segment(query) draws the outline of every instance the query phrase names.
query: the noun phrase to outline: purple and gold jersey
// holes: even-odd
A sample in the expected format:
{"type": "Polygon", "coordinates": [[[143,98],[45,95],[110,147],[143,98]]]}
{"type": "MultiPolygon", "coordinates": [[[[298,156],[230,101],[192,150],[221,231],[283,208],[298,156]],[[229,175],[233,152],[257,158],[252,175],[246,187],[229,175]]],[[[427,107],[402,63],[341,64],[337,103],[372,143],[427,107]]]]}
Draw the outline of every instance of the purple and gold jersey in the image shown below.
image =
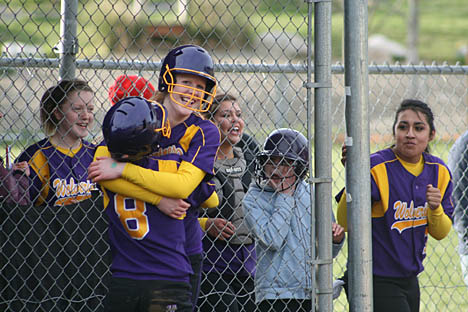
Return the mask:
{"type": "Polygon", "coordinates": [[[95,189],[95,184],[88,179],[87,170],[88,166],[93,160],[95,149],[94,145],[86,141],[82,140],[81,146],[75,150],[68,150],[52,145],[47,138],[30,145],[26,150],[21,153],[16,162],[27,161],[32,169],[30,175],[30,187],[29,191],[31,200],[36,205],[46,204],[49,205],[61,206],[71,204],[91,197],[91,190],[95,189]]]}
{"type": "MultiPolygon", "coordinates": [[[[192,272],[188,257],[185,252],[185,238],[184,221],[172,218],[164,214],[155,205],[131,198],[127,198],[104,189],[104,204],[109,220],[109,237],[113,258],[111,269],[113,276],[125,278],[145,280],[166,280],[184,282],[189,282],[189,276],[192,272]]],[[[158,169],[158,160],[152,157],[143,159],[138,165],[144,168],[158,169]]]]}
{"type": "Polygon", "coordinates": [[[391,149],[385,149],[371,155],[371,187],[372,209],[372,230],[373,274],[380,276],[397,277],[410,277],[418,275],[423,269],[423,261],[426,255],[426,247],[429,230],[429,216],[437,212],[430,211],[426,198],[427,185],[431,184],[440,190],[442,198],[440,210],[440,215],[446,214],[451,220],[454,207],[451,199],[452,189],[451,174],[448,168],[441,159],[423,152],[423,166],[422,171],[417,177],[409,172],[395,155],[391,149]]]}
{"type": "MultiPolygon", "coordinates": [[[[133,198],[126,198],[104,188],[104,202],[109,220],[109,234],[113,258],[111,269],[113,276],[135,279],[158,280],[166,280],[188,282],[192,271],[188,256],[197,251],[201,253],[201,230],[197,219],[198,213],[198,208],[214,191],[214,184],[202,181],[186,200],[190,203],[191,207],[183,220],[174,219],[161,212],[156,206],[133,198]]],[[[186,122],[171,129],[171,139],[163,137],[161,144],[161,149],[132,167],[137,172],[141,167],[161,172],[177,172],[181,161],[189,161],[199,168],[211,174],[213,170],[213,165],[219,142],[219,131],[215,125],[196,116],[192,115],[186,122]]],[[[98,149],[96,156],[101,156],[102,150],[98,149]]],[[[174,190],[185,185],[173,185],[174,190]]],[[[158,185],[152,185],[157,191],[158,185]]]]}
{"type": "MultiPolygon", "coordinates": [[[[167,159],[179,162],[185,161],[191,163],[208,174],[204,181],[209,181],[214,174],[214,164],[220,141],[220,136],[219,129],[211,121],[205,120],[194,114],[192,114],[186,121],[172,128],[170,138],[163,137],[160,144],[160,148],[154,155],[162,159],[167,159]]],[[[187,255],[199,254],[203,252],[201,238],[203,234],[198,221],[199,211],[199,206],[205,199],[209,197],[214,189],[209,187],[206,182],[202,182],[194,192],[198,198],[198,204],[195,202],[191,202],[192,206],[188,211],[184,220],[186,228],[187,241],[186,242],[186,249],[187,255]]]]}
{"type": "Polygon", "coordinates": [[[193,113],[186,121],[172,128],[170,138],[162,137],[160,144],[160,149],[153,154],[163,159],[168,159],[175,160],[179,162],[185,161],[190,163],[204,171],[210,175],[214,175],[213,169],[216,155],[220,142],[220,134],[218,129],[211,121],[205,120],[193,113]]]}

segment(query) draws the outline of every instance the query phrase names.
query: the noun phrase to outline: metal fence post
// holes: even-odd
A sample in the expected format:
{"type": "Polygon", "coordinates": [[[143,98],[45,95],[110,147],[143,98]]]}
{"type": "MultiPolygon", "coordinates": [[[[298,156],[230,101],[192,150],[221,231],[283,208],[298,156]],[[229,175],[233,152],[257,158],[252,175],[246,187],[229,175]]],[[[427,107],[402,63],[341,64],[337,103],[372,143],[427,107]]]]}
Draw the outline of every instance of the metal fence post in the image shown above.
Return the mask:
{"type": "Polygon", "coordinates": [[[345,31],[345,61],[346,129],[347,137],[345,142],[347,147],[346,188],[346,198],[348,209],[348,263],[350,312],[356,312],[373,311],[372,296],[372,258],[371,235],[371,204],[370,197],[369,118],[368,103],[369,99],[368,70],[367,39],[368,34],[367,25],[368,18],[367,11],[367,1],[359,0],[345,1],[344,19],[345,31]]]}
{"type": "Polygon", "coordinates": [[[332,232],[331,228],[332,220],[331,216],[332,212],[332,148],[331,113],[331,9],[331,1],[316,0],[314,6],[314,79],[316,83],[314,97],[315,110],[314,121],[315,127],[314,131],[315,135],[315,175],[319,180],[315,187],[316,209],[316,216],[317,258],[320,266],[317,275],[318,291],[318,311],[332,311],[332,277],[333,273],[332,266],[332,232]]]}
{"type": "MultiPolygon", "coordinates": [[[[307,129],[307,138],[310,146],[312,135],[312,106],[311,102],[312,94],[312,79],[311,79],[313,71],[312,60],[313,55],[312,48],[312,19],[313,1],[305,0],[308,5],[308,9],[307,26],[308,30],[307,37],[307,65],[306,69],[307,73],[305,86],[306,88],[307,129]]],[[[316,289],[315,280],[317,266],[315,261],[316,257],[315,243],[316,235],[316,210],[318,203],[312,206],[311,213],[311,224],[310,239],[311,243],[310,258],[310,269],[312,283],[310,291],[311,295],[312,309],[315,310],[316,304],[316,297],[315,299],[316,289]]],[[[314,193],[312,193],[313,188],[311,183],[310,199],[312,204],[314,201],[314,193]]],[[[312,162],[309,160],[309,174],[312,175],[312,162]]],[[[310,155],[308,159],[311,159],[310,155]]]]}
{"type": "Polygon", "coordinates": [[[78,45],[76,34],[77,34],[77,14],[78,0],[61,0],[61,29],[60,40],[58,48],[58,52],[60,53],[60,67],[59,74],[61,80],[66,79],[71,79],[75,78],[75,74],[76,64],[75,64],[78,45]]]}
{"type": "Polygon", "coordinates": [[[275,83],[275,91],[274,95],[276,106],[274,113],[274,120],[275,128],[280,128],[287,127],[287,120],[286,116],[289,108],[289,104],[286,97],[289,83],[285,74],[283,73],[277,73],[277,79],[275,83]]]}

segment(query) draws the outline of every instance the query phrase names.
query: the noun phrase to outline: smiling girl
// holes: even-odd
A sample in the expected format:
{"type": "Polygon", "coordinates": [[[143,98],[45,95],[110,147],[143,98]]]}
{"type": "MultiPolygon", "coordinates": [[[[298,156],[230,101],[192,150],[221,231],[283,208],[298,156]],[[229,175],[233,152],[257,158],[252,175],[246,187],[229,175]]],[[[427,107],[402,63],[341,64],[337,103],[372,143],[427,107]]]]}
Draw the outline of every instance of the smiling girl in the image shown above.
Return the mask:
{"type": "MultiPolygon", "coordinates": [[[[451,172],[440,158],[429,154],[428,144],[435,138],[434,116],[431,110],[426,103],[416,100],[404,100],[396,112],[393,128],[394,145],[371,155],[372,240],[373,266],[373,293],[374,311],[391,311],[414,312],[419,311],[420,299],[419,285],[417,275],[423,271],[423,261],[425,257],[428,234],[439,241],[447,236],[451,228],[453,208],[451,196],[452,192],[451,172]]],[[[341,196],[337,211],[338,222],[347,230],[347,213],[345,196],[341,196]]]]}
{"type": "Polygon", "coordinates": [[[40,116],[43,130],[48,137],[29,146],[19,157],[16,162],[27,161],[31,167],[30,180],[31,184],[29,192],[31,200],[35,205],[46,204],[56,206],[61,206],[78,202],[91,197],[91,191],[95,185],[88,179],[87,168],[94,158],[94,146],[85,140],[89,132],[89,128],[94,120],[94,92],[86,82],[81,80],[62,80],[56,85],[48,89],[41,98],[40,105],[40,116]]]}
{"type": "MultiPolygon", "coordinates": [[[[107,157],[97,157],[90,167],[88,173],[93,182],[99,182],[112,191],[119,190],[110,183],[118,183],[121,178],[160,196],[185,200],[202,183],[209,181],[214,173],[213,167],[220,140],[219,130],[213,123],[201,117],[200,113],[208,110],[215,95],[217,82],[213,75],[214,66],[211,56],[203,48],[193,45],[184,45],[172,49],[163,60],[159,79],[158,92],[155,99],[164,106],[171,134],[161,139],[159,148],[151,155],[165,161],[164,168],[158,167],[159,171],[144,168],[131,163],[121,163],[107,157]],[[106,184],[104,180],[114,180],[106,184]]],[[[190,206],[182,220],[177,220],[177,226],[171,230],[178,232],[184,239],[174,243],[172,236],[155,227],[149,230],[161,234],[155,236],[154,246],[163,247],[164,252],[154,252],[148,250],[145,257],[133,258],[129,262],[129,249],[120,248],[114,257],[113,276],[105,311],[147,311],[161,307],[179,311],[191,311],[198,296],[202,256],[201,230],[198,220],[198,206],[190,206]],[[120,295],[116,290],[129,288],[142,289],[128,300],[120,295]],[[174,262],[173,252],[181,254],[180,261],[174,262]],[[144,265],[144,260],[155,262],[151,267],[144,265]],[[138,302],[144,302],[147,307],[138,309],[138,302]],[[133,273],[136,266],[141,271],[137,274],[133,273]]],[[[135,241],[131,245],[140,250],[139,241],[135,241]]],[[[121,242],[116,241],[114,245],[119,246],[121,242]]],[[[178,209],[175,204],[173,209],[178,209]]]]}
{"type": "Polygon", "coordinates": [[[242,115],[242,110],[236,98],[228,94],[220,94],[215,97],[214,102],[209,111],[205,113],[205,117],[217,125],[221,134],[221,143],[215,164],[216,175],[214,180],[220,203],[217,209],[207,210],[205,226],[207,232],[203,239],[204,254],[203,269],[203,280],[201,284],[201,295],[198,303],[200,311],[238,311],[242,309],[247,312],[255,310],[254,287],[254,279],[256,260],[255,245],[251,234],[245,223],[242,200],[247,190],[243,183],[243,178],[247,169],[246,161],[242,149],[235,146],[241,141],[245,124],[242,115]]]}

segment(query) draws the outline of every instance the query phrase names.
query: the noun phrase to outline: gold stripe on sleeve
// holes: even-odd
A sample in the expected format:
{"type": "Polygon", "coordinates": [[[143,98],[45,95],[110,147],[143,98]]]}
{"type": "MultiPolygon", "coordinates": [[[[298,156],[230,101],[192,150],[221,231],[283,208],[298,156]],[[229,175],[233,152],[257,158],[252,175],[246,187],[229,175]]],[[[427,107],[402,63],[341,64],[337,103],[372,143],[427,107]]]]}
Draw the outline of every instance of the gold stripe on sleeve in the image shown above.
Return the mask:
{"type": "Polygon", "coordinates": [[[375,166],[371,170],[371,174],[379,190],[381,199],[380,202],[375,202],[372,206],[372,217],[383,217],[388,208],[389,194],[389,187],[387,171],[385,162],[375,166]]]}

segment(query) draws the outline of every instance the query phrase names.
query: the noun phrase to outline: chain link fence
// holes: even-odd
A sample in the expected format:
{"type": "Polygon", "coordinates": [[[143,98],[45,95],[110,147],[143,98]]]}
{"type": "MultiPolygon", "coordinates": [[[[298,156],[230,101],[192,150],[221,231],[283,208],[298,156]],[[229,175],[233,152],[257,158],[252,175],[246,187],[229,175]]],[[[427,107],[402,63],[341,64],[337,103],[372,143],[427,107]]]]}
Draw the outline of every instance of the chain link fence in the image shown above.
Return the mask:
{"type": "MultiPolygon", "coordinates": [[[[3,51],[0,61],[0,108],[4,118],[0,119],[2,156],[6,163],[12,162],[27,146],[45,137],[40,130],[39,101],[44,91],[65,75],[71,75],[89,82],[95,93],[95,122],[88,139],[96,142],[101,136],[100,129],[104,114],[110,106],[107,91],[119,74],[141,75],[157,86],[161,59],[170,49],[180,44],[194,43],[202,46],[210,52],[216,64],[215,70],[220,92],[231,93],[239,99],[245,122],[245,131],[261,143],[272,130],[281,127],[295,128],[305,134],[313,116],[307,114],[307,91],[303,84],[307,81],[307,29],[312,22],[308,7],[314,4],[298,1],[253,1],[249,0],[217,1],[186,0],[172,1],[144,0],[126,1],[82,1],[76,4],[76,19],[61,21],[64,8],[71,1],[0,1],[0,45],[3,51]],[[61,35],[63,24],[76,23],[76,40],[66,43],[61,35]],[[65,71],[62,55],[73,55],[73,70],[65,71]]],[[[107,287],[110,258],[101,197],[95,194],[92,198],[77,204],[61,208],[12,205],[3,201],[0,222],[1,247],[0,308],[5,311],[101,311],[107,287]]],[[[369,69],[369,111],[372,152],[392,143],[391,129],[396,109],[402,99],[412,97],[426,101],[434,111],[437,134],[431,151],[446,161],[450,147],[458,136],[466,130],[468,114],[468,67],[432,64],[428,66],[372,65],[369,69]]],[[[451,231],[450,235],[442,241],[429,240],[424,272],[420,275],[421,297],[421,311],[459,311],[468,309],[466,299],[468,292],[462,281],[455,232],[451,231]]],[[[345,106],[344,67],[339,64],[332,66],[332,92],[333,194],[344,186],[345,171],[340,162],[341,145],[345,138],[344,119],[345,106]]],[[[333,263],[333,278],[339,278],[345,269],[347,250],[346,245],[333,263]]],[[[348,311],[345,294],[333,301],[334,311],[348,311]]]]}

